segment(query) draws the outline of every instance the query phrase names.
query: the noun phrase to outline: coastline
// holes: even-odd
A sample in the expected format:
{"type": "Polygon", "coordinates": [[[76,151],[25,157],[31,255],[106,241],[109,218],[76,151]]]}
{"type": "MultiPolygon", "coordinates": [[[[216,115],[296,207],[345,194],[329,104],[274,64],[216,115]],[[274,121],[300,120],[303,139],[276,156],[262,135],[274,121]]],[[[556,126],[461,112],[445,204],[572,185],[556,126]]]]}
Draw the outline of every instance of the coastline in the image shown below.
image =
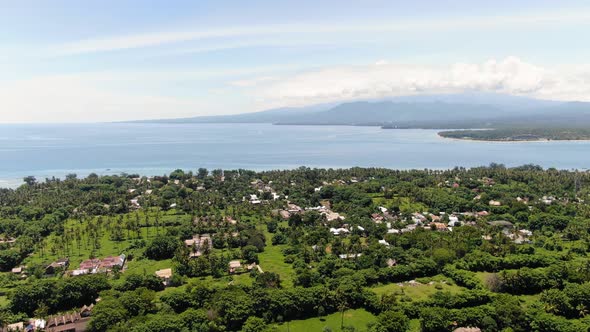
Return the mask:
{"type": "Polygon", "coordinates": [[[480,142],[515,143],[529,143],[548,142],[546,143],[555,142],[590,142],[590,139],[549,139],[545,138],[541,139],[523,140],[496,139],[479,139],[467,137],[463,138],[449,137],[444,136],[437,132],[438,137],[446,140],[463,141],[480,142]]]}

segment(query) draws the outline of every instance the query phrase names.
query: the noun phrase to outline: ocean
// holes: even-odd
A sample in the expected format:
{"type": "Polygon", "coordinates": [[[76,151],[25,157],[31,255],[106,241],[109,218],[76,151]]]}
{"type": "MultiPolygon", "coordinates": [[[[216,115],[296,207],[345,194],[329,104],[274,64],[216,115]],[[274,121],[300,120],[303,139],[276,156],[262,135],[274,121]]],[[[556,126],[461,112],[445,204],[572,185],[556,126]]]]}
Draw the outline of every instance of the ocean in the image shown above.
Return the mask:
{"type": "Polygon", "coordinates": [[[268,124],[168,124],[112,123],[108,124],[27,125],[0,125],[0,187],[15,187],[22,183],[22,178],[31,175],[41,180],[47,177],[63,177],[70,172],[85,176],[91,173],[103,174],[138,173],[142,175],[163,175],[176,169],[195,170],[200,167],[230,169],[242,168],[255,170],[288,169],[303,166],[323,168],[346,168],[355,166],[403,169],[445,169],[457,166],[468,167],[487,165],[493,162],[513,166],[532,164],[563,169],[584,169],[590,165],[590,141],[518,142],[482,142],[445,139],[438,136],[436,130],[405,129],[401,130],[383,130],[378,127],[327,126],[276,126],[268,124]]]}

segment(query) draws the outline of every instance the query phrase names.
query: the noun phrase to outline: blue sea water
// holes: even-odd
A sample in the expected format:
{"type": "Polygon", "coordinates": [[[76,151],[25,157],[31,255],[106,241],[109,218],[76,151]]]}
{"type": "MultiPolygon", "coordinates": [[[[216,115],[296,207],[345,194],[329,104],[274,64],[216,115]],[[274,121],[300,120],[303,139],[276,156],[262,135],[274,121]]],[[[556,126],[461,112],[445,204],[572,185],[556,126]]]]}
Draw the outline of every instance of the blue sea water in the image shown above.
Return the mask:
{"type": "Polygon", "coordinates": [[[76,173],[81,177],[93,172],[100,174],[137,173],[144,175],[157,175],[166,174],[177,168],[195,171],[198,167],[232,169],[241,168],[259,170],[295,168],[301,166],[332,168],[343,168],[355,166],[370,166],[403,169],[444,169],[459,166],[467,167],[487,165],[493,162],[514,166],[531,163],[547,167],[584,169],[590,165],[590,141],[515,142],[483,142],[452,140],[439,137],[436,130],[383,130],[378,127],[322,126],[275,126],[268,124],[159,124],[119,123],[112,124],[26,125],[0,125],[0,187],[13,187],[21,183],[24,176],[32,175],[40,179],[53,176],[62,177],[69,173],[76,173]]]}

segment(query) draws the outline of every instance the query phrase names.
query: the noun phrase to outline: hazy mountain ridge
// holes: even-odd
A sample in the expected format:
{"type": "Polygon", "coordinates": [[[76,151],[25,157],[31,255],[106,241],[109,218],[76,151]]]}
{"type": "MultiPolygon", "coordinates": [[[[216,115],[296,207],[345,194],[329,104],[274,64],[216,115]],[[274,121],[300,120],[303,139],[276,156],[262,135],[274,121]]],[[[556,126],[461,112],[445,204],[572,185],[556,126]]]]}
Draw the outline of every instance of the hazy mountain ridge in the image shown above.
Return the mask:
{"type": "Polygon", "coordinates": [[[487,128],[524,126],[546,127],[577,128],[590,126],[590,103],[582,102],[565,102],[533,99],[525,97],[495,94],[467,93],[468,94],[408,96],[366,101],[356,101],[337,104],[325,104],[302,107],[281,108],[258,112],[232,115],[195,117],[191,118],[141,121],[139,122],[166,123],[269,123],[283,125],[364,125],[383,126],[387,128],[487,128]]]}

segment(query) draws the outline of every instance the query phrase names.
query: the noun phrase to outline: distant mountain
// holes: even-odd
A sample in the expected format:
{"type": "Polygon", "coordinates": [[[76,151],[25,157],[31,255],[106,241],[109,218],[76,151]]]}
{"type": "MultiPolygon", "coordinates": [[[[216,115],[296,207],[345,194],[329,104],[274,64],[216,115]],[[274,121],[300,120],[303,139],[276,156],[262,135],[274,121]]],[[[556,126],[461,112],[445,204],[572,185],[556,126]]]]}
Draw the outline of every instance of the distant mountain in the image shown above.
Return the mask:
{"type": "Polygon", "coordinates": [[[496,94],[472,93],[464,94],[407,96],[368,101],[357,101],[338,104],[326,104],[295,108],[282,108],[253,113],[219,116],[211,116],[177,119],[152,120],[140,122],[181,123],[270,123],[284,125],[377,125],[389,128],[489,128],[522,126],[532,127],[590,127],[590,103],[540,100],[524,97],[496,94]]]}
{"type": "Polygon", "coordinates": [[[229,115],[211,116],[203,116],[187,118],[147,120],[135,121],[133,122],[154,123],[275,123],[281,121],[286,121],[297,116],[313,116],[313,114],[329,109],[337,104],[321,104],[304,107],[292,107],[278,108],[264,111],[229,115]]]}

